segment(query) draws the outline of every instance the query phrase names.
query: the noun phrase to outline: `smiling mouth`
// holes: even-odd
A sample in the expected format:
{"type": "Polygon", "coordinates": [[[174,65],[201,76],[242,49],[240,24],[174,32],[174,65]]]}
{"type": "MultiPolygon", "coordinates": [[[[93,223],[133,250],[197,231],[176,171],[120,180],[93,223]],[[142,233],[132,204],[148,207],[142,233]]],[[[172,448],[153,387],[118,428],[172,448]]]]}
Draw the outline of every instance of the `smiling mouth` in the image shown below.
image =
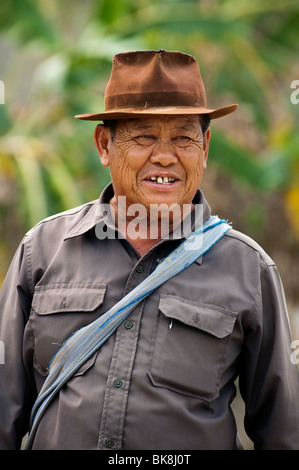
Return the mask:
{"type": "Polygon", "coordinates": [[[153,176],[149,178],[146,180],[156,183],[164,185],[171,184],[179,180],[176,179],[176,178],[164,176],[153,176]]]}

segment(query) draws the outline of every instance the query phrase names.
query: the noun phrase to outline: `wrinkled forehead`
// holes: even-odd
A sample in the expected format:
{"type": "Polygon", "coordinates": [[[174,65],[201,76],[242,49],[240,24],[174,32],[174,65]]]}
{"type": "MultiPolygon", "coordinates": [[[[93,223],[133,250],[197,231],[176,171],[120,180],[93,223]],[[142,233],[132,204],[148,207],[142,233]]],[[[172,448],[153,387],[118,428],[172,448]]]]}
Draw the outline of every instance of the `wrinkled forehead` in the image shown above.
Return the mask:
{"type": "Polygon", "coordinates": [[[147,116],[123,120],[119,120],[119,126],[129,129],[142,130],[161,129],[159,128],[169,129],[190,130],[192,129],[196,131],[201,130],[201,126],[200,119],[199,115],[175,115],[171,116],[165,115],[161,115],[157,116],[147,116]]]}

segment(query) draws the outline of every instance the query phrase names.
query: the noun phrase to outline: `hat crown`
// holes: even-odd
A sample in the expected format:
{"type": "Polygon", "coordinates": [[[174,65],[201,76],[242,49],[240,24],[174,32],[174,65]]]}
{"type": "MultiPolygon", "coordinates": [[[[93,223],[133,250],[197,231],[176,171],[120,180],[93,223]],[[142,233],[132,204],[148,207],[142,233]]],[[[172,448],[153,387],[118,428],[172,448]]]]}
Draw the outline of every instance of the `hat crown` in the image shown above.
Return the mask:
{"type": "Polygon", "coordinates": [[[146,109],[164,106],[173,107],[181,106],[206,107],[206,95],[198,64],[192,56],[185,53],[160,50],[161,51],[138,51],[122,53],[114,55],[111,76],[106,88],[105,97],[105,112],[120,109],[146,109]]]}
{"type": "Polygon", "coordinates": [[[239,105],[235,104],[210,110],[207,106],[205,90],[198,63],[193,56],[181,52],[160,50],[156,51],[136,51],[121,53],[114,56],[111,74],[105,93],[105,112],[78,114],[76,118],[86,120],[103,120],[136,118],[144,116],[161,115],[179,115],[208,114],[211,119],[222,117],[236,110],[239,105]]]}

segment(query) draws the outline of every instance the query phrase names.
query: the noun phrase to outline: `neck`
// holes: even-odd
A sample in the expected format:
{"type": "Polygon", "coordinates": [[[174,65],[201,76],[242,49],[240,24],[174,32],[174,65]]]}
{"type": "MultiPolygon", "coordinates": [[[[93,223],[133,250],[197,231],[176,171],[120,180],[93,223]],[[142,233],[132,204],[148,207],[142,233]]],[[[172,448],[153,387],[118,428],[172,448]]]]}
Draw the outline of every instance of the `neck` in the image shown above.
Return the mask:
{"type": "MultiPolygon", "coordinates": [[[[142,256],[146,253],[163,238],[163,234],[160,223],[156,226],[153,234],[153,228],[150,223],[151,221],[147,219],[146,220],[134,218],[129,217],[124,221],[123,219],[117,227],[121,233],[130,243],[141,256],[142,256]]],[[[172,231],[172,227],[170,225],[170,232],[172,231]]]]}
{"type": "Polygon", "coordinates": [[[143,240],[145,239],[131,239],[127,237],[127,239],[134,248],[139,254],[141,257],[147,253],[151,248],[157,244],[160,240],[155,240],[149,239],[143,240]]]}
{"type": "Polygon", "coordinates": [[[193,204],[185,205],[184,211],[177,205],[167,206],[163,207],[154,205],[148,210],[143,206],[136,208],[124,206],[118,204],[115,197],[109,202],[113,208],[115,216],[115,225],[119,232],[128,240],[141,256],[161,240],[166,238],[178,228],[180,234],[183,219],[187,218],[194,208],[193,204]]]}

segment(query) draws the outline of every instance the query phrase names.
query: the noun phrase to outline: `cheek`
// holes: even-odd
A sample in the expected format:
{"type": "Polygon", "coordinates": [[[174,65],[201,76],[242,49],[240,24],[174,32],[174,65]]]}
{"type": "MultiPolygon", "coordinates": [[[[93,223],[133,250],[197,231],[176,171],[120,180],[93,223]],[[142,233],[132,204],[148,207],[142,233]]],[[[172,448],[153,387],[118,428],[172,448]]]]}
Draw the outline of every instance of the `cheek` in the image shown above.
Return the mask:
{"type": "Polygon", "coordinates": [[[113,159],[110,164],[110,171],[112,180],[117,190],[116,186],[120,188],[120,187],[124,188],[128,187],[129,189],[133,188],[136,184],[136,177],[138,169],[136,167],[136,163],[125,157],[120,157],[113,159]]]}
{"type": "Polygon", "coordinates": [[[203,171],[204,171],[205,167],[204,159],[202,155],[200,157],[191,159],[188,160],[188,164],[185,167],[186,175],[190,185],[195,184],[193,185],[198,185],[201,179],[203,171]]]}
{"type": "Polygon", "coordinates": [[[193,197],[194,194],[198,188],[200,184],[201,180],[202,172],[197,170],[194,170],[189,176],[187,179],[186,189],[186,193],[191,195],[193,197]]]}

